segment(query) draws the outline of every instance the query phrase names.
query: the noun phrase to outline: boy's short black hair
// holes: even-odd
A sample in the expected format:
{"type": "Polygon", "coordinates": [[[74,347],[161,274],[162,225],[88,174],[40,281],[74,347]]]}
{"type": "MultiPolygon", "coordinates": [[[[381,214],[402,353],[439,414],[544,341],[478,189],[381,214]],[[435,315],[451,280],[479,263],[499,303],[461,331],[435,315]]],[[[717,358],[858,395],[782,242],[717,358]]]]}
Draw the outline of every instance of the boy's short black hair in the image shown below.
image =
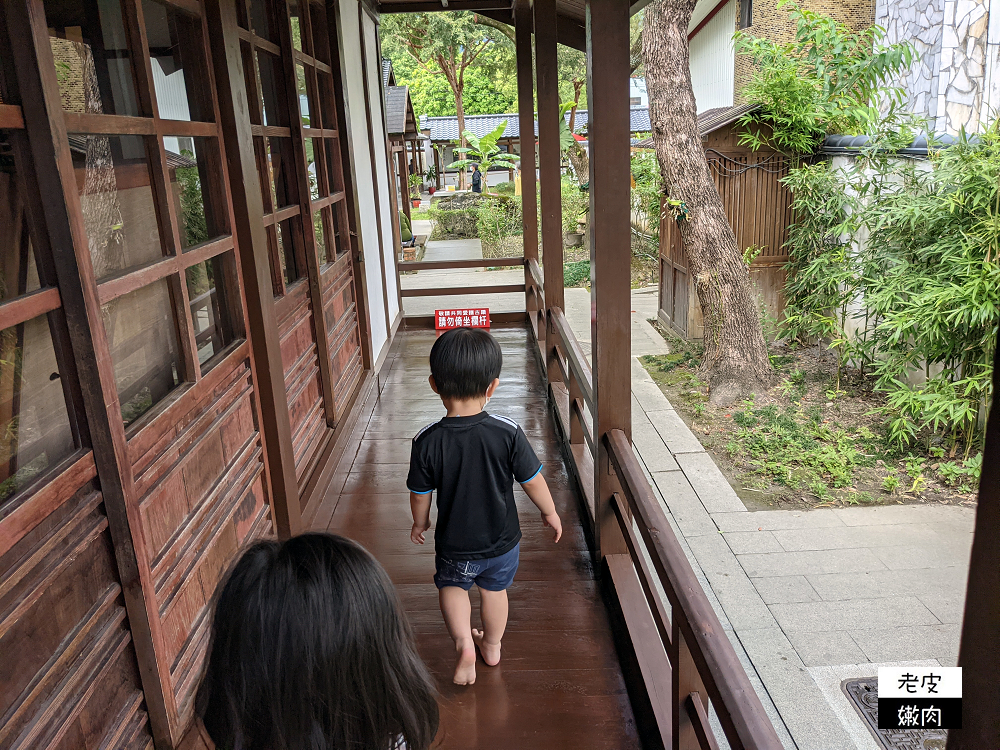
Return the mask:
{"type": "Polygon", "coordinates": [[[430,352],[430,368],[438,392],[441,397],[467,399],[484,395],[490,383],[500,375],[502,364],[502,351],[496,339],[485,329],[463,327],[446,331],[437,339],[430,352]]]}

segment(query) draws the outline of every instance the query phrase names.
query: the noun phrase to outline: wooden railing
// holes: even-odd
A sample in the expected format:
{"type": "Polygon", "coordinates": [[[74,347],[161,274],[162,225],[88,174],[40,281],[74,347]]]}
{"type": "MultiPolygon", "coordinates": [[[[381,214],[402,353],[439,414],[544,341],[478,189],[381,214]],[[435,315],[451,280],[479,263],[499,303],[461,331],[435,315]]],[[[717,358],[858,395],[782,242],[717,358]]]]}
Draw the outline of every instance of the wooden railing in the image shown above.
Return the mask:
{"type": "MultiPolygon", "coordinates": [[[[539,342],[547,360],[551,394],[589,512],[591,529],[600,524],[602,510],[595,506],[594,468],[597,457],[597,440],[602,440],[620,491],[612,496],[611,507],[626,554],[607,554],[602,560],[606,587],[617,600],[617,611],[638,668],[638,685],[648,704],[657,737],[645,737],[646,743],[661,743],[666,750],[718,750],[709,717],[710,707],[715,710],[722,730],[732,750],[780,750],[781,744],[769,719],[688,560],[670,528],[664,508],[653,493],[627,435],[620,430],[594,435],[595,402],[592,369],[561,309],[548,308],[539,342]]],[[[604,539],[601,548],[612,547],[604,539]]]]}

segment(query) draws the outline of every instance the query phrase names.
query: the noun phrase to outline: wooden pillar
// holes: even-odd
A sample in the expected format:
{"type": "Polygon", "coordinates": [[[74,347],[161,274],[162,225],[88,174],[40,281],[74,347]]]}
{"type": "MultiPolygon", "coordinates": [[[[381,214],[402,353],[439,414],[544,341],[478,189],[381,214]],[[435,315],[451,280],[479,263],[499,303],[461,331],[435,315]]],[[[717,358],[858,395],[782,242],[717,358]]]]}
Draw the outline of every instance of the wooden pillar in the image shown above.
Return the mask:
{"type": "Polygon", "coordinates": [[[436,186],[437,190],[441,190],[443,184],[442,163],[439,149],[433,149],[435,165],[435,172],[436,186]]]}
{"type": "MultiPolygon", "coordinates": [[[[546,306],[564,308],[564,287],[561,217],[559,110],[557,55],[556,0],[534,0],[535,47],[537,66],[539,152],[544,291],[546,306]]],[[[554,358],[553,346],[547,346],[546,358],[549,383],[561,382],[562,376],[554,358]]]]}
{"type": "Polygon", "coordinates": [[[1000,348],[996,348],[994,359],[993,382],[993,403],[987,426],[972,547],[959,654],[957,665],[963,668],[963,686],[962,729],[949,730],[947,750],[971,750],[990,747],[1000,747],[1000,704],[997,700],[996,676],[1000,667],[1000,598],[996,593],[1000,588],[1000,348]]]}
{"type": "Polygon", "coordinates": [[[532,55],[532,38],[533,22],[530,0],[518,0],[514,9],[520,149],[524,257],[538,259],[538,227],[536,185],[536,168],[534,126],[534,77],[532,55]]]}
{"type": "Polygon", "coordinates": [[[397,167],[398,169],[401,199],[403,203],[403,209],[408,221],[412,222],[407,173],[405,162],[405,140],[404,143],[404,149],[398,152],[397,167]]]}
{"type": "Polygon", "coordinates": [[[616,0],[586,0],[587,84],[589,117],[590,239],[592,274],[592,353],[595,407],[594,430],[598,449],[595,470],[595,532],[599,556],[627,551],[610,504],[612,495],[617,489],[610,467],[605,437],[610,430],[620,429],[631,439],[630,391],[631,309],[630,187],[629,58],[629,6],[616,0]]]}

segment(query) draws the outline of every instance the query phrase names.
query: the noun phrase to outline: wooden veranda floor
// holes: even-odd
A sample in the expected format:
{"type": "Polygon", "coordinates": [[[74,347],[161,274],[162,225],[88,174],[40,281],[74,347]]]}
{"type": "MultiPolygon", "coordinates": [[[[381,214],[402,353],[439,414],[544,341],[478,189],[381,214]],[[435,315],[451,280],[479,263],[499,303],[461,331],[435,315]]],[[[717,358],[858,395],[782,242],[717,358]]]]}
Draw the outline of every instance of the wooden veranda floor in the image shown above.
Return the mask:
{"type": "MultiPolygon", "coordinates": [[[[487,410],[518,420],[545,466],[544,472],[564,522],[564,539],[556,546],[525,494],[515,486],[523,533],[520,568],[510,591],[510,617],[500,666],[489,668],[479,659],[476,684],[466,688],[451,684],[455,653],[438,608],[437,593],[433,583],[433,527],[423,548],[409,542],[411,519],[405,482],[412,436],[423,426],[445,415],[440,401],[427,385],[429,351],[435,337],[433,331],[400,331],[382,371],[379,387],[371,394],[325,498],[312,519],[312,529],[325,529],[353,538],[370,550],[384,565],[397,588],[417,638],[420,653],[435,676],[440,694],[441,716],[440,748],[506,750],[612,748],[639,748],[634,718],[617,658],[605,608],[594,577],[578,510],[578,502],[562,459],[539,368],[529,349],[530,334],[525,326],[493,329],[504,351],[501,385],[487,410]]],[[[478,601],[474,592],[474,620],[478,620],[478,601]]]]}

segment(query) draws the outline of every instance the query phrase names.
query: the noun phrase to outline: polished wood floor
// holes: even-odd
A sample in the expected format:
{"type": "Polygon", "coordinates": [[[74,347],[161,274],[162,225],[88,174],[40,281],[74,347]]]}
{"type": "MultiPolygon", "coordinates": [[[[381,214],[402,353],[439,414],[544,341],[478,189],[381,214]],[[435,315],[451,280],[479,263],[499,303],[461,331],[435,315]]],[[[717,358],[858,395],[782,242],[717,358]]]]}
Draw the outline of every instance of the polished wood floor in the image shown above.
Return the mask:
{"type": "MultiPolygon", "coordinates": [[[[518,420],[545,466],[543,470],[564,521],[564,538],[556,545],[520,486],[515,488],[523,534],[519,572],[509,591],[510,615],[500,666],[490,668],[479,659],[474,686],[456,687],[451,680],[454,663],[453,644],[443,624],[433,583],[433,527],[423,548],[409,542],[411,520],[405,483],[411,438],[422,427],[444,415],[443,406],[427,385],[429,350],[434,340],[433,331],[400,331],[382,371],[378,388],[371,395],[325,498],[311,520],[312,527],[350,536],[368,548],[384,565],[396,586],[417,638],[419,650],[438,682],[442,722],[437,746],[449,749],[530,750],[639,748],[635,724],[613,643],[606,611],[597,588],[578,513],[578,503],[564,467],[536,361],[530,355],[527,328],[494,329],[504,351],[501,385],[487,410],[518,420]]],[[[474,591],[474,621],[478,622],[478,602],[474,591]]]]}

